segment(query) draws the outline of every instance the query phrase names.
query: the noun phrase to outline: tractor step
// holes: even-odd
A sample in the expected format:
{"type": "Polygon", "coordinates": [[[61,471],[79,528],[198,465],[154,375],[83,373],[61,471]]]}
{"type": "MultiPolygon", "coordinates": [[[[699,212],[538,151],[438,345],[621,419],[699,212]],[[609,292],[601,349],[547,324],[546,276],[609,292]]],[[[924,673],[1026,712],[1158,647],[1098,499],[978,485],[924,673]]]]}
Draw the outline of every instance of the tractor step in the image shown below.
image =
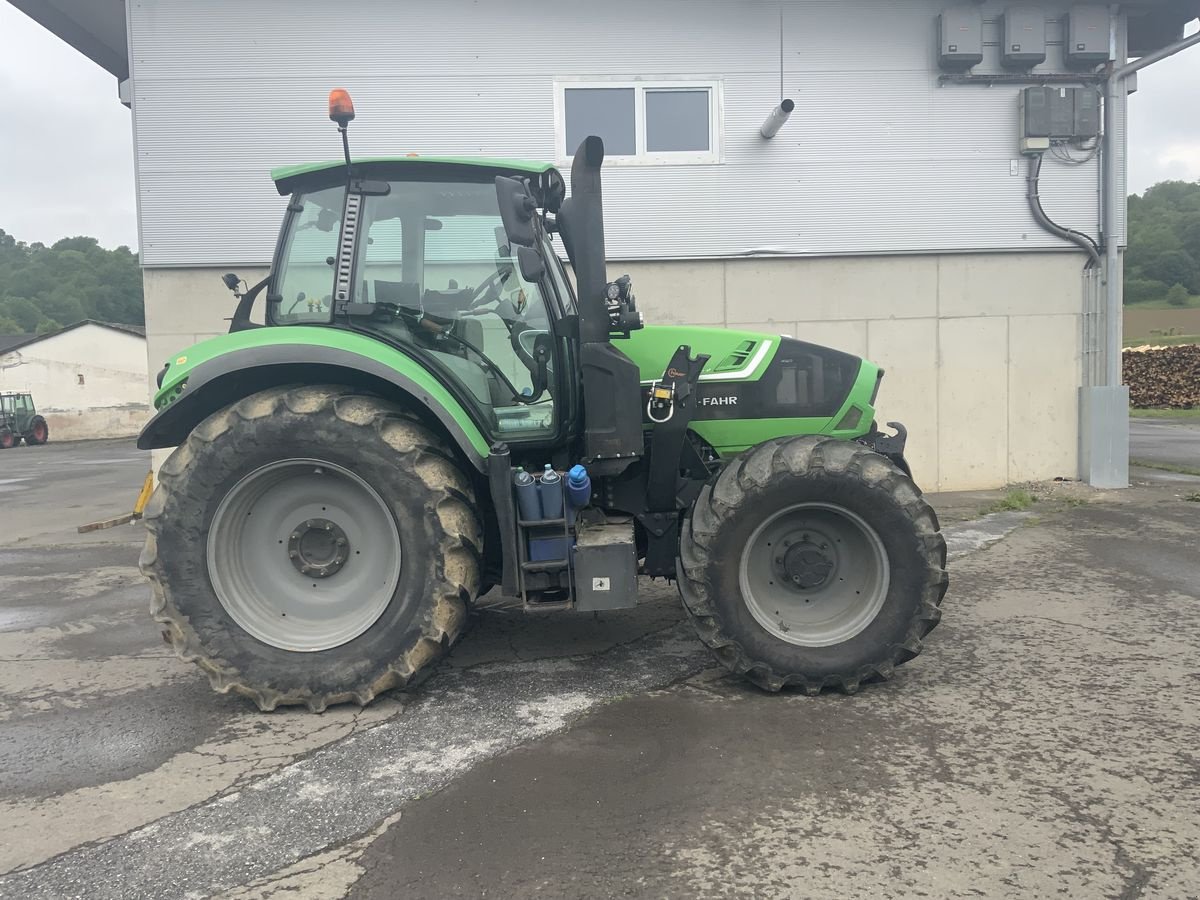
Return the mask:
{"type": "Polygon", "coordinates": [[[569,565],[568,559],[559,559],[557,560],[547,560],[531,561],[523,563],[521,567],[524,572],[532,573],[537,572],[555,572],[565,570],[569,565]]]}

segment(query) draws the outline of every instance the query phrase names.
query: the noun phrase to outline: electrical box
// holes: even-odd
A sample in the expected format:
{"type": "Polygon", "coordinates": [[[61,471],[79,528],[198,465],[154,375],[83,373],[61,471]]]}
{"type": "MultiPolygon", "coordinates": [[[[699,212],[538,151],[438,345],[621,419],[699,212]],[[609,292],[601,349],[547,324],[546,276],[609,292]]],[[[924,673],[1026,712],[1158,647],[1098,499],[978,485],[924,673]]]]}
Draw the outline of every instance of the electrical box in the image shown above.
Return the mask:
{"type": "Polygon", "coordinates": [[[1001,27],[1001,62],[1004,67],[1014,69],[1029,69],[1046,61],[1046,20],[1043,11],[1035,6],[1010,6],[1004,10],[1001,27]]]}
{"type": "Polygon", "coordinates": [[[1099,137],[1101,132],[1100,111],[1100,95],[1098,90],[1087,88],[1075,89],[1074,106],[1074,116],[1073,137],[1079,139],[1093,139],[1099,137]]]}
{"type": "Polygon", "coordinates": [[[1033,153],[1048,150],[1052,142],[1095,139],[1100,133],[1099,94],[1095,89],[1067,87],[1028,87],[1021,92],[1019,103],[1020,127],[1020,149],[1022,153],[1033,153]]]}
{"type": "Polygon", "coordinates": [[[1091,68],[1110,61],[1110,15],[1107,6],[1078,4],[1070,7],[1064,22],[1064,62],[1074,68],[1091,68]]]}
{"type": "Polygon", "coordinates": [[[1031,86],[1022,91],[1019,96],[1020,148],[1021,153],[1034,153],[1050,149],[1050,130],[1049,89],[1031,86]]]}
{"type": "Polygon", "coordinates": [[[964,71],[982,62],[982,14],[978,6],[958,6],[945,9],[937,19],[939,46],[939,64],[942,69],[950,71],[964,71]]]}

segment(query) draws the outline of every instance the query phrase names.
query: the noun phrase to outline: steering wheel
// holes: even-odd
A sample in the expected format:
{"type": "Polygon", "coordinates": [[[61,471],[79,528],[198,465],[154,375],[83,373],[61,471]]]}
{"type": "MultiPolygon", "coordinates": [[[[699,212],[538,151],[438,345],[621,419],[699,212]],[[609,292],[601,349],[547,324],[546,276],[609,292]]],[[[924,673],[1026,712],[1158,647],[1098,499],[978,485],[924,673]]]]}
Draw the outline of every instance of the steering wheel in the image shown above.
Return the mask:
{"type": "Polygon", "coordinates": [[[467,304],[467,310],[473,310],[490,303],[494,302],[500,298],[500,288],[512,273],[512,268],[506,269],[498,269],[486,278],[475,289],[467,304]]]}

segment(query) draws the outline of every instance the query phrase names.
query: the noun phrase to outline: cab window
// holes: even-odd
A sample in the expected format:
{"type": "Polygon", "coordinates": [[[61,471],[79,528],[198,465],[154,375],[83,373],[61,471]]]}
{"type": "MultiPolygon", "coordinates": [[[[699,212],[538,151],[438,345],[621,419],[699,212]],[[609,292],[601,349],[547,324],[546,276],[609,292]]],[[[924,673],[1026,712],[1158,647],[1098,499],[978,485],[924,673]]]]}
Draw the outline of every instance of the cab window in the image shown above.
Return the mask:
{"type": "Polygon", "coordinates": [[[275,270],[274,295],[278,298],[271,308],[271,321],[277,324],[324,323],[329,322],[334,272],[332,260],[336,256],[345,199],[344,185],[295,196],[292,201],[300,210],[292,213],[275,270]]]}
{"type": "Polygon", "coordinates": [[[459,385],[493,433],[509,439],[533,439],[551,434],[556,427],[552,363],[546,375],[547,386],[536,400],[538,374],[534,351],[538,336],[550,334],[550,315],[540,285],[524,281],[504,236],[493,182],[396,181],[387,195],[366,197],[356,270],[356,303],[373,306],[376,312],[356,320],[356,325],[386,334],[389,339],[418,347],[459,385]]]}

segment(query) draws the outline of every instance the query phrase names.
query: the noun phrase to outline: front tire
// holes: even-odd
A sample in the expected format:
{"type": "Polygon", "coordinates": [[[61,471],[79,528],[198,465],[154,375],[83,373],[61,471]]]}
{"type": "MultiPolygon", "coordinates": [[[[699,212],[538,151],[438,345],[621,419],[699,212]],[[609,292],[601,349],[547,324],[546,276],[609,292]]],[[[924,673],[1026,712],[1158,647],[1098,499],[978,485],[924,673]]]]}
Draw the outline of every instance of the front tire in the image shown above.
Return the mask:
{"type": "Polygon", "coordinates": [[[467,603],[478,593],[482,531],[471,486],[442,440],[393,404],[337,387],[274,388],[244,399],[201,422],[159,470],[159,485],[144,513],[148,534],[140,565],[154,587],[151,611],[180,656],[199,664],[216,690],[249,696],[262,710],[300,703],[317,712],[342,701],[365,705],[382,691],[415,684],[465,629],[467,603]]]}
{"type": "Polygon", "coordinates": [[[682,600],[699,634],[723,664],[770,692],[792,684],[812,694],[831,686],[852,694],[864,681],[889,679],[897,666],[920,654],[923,639],[940,620],[940,605],[946,589],[945,546],[936,517],[911,479],[890,461],[860,444],[815,437],[800,437],[760,444],[729,464],[699,495],[683,526],[678,574],[682,600]]]}

